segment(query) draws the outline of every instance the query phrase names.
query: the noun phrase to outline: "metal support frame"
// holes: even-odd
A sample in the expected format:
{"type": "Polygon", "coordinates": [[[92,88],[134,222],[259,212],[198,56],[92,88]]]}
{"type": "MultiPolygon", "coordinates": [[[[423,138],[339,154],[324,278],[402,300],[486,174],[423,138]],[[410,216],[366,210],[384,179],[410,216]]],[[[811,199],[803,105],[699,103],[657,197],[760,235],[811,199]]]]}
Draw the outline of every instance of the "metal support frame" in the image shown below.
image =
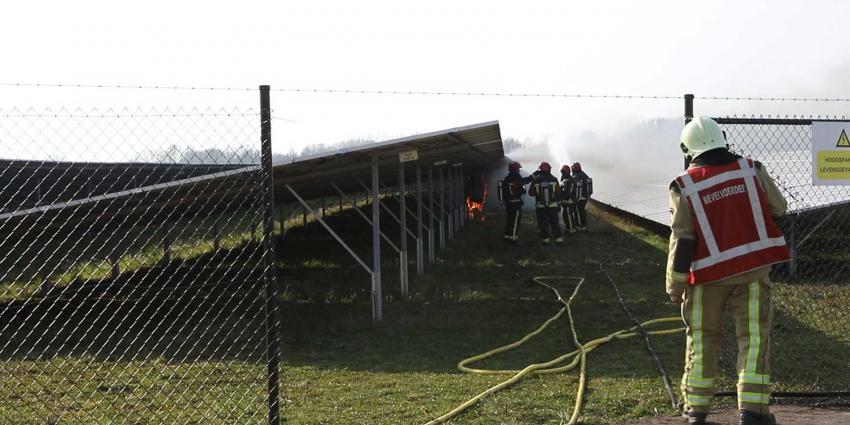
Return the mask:
{"type": "Polygon", "coordinates": [[[284,185],[287,189],[296,199],[309,213],[312,217],[324,227],[328,232],[368,273],[372,274],[372,270],[369,267],[342,239],[326,222],[321,216],[320,213],[315,211],[307,205],[306,201],[289,185],[284,185]]]}
{"type": "MultiPolygon", "coordinates": [[[[400,218],[383,202],[379,198],[378,203],[396,223],[400,224],[400,218]]],[[[357,182],[366,190],[367,194],[371,195],[373,193],[361,180],[357,182]]],[[[417,236],[411,230],[407,229],[407,233],[410,237],[414,238],[417,236]]]]}
{"type": "Polygon", "coordinates": [[[399,162],[398,190],[399,198],[399,215],[400,237],[400,247],[401,251],[400,258],[400,289],[402,297],[407,297],[408,291],[408,282],[407,239],[407,233],[409,230],[407,227],[407,218],[405,186],[405,167],[403,162],[399,162]]]}
{"type": "MultiPolygon", "coordinates": [[[[356,194],[351,196],[353,197],[352,203],[354,211],[362,218],[371,226],[373,222],[361,209],[357,207],[356,202],[356,194]]],[[[380,234],[383,239],[396,253],[400,253],[399,247],[383,232],[379,230],[380,234]]],[[[343,197],[344,193],[335,183],[331,183],[331,186],[343,197]]]]}
{"type": "Polygon", "coordinates": [[[374,259],[373,268],[370,268],[342,239],[326,222],[319,213],[311,209],[306,202],[288,183],[285,187],[319,224],[323,226],[328,232],[355,260],[371,277],[372,289],[372,318],[374,322],[378,322],[382,320],[380,286],[380,239],[379,218],[375,218],[375,209],[373,206],[373,220],[371,221],[373,232],[373,251],[374,259]]]}
{"type": "MultiPolygon", "coordinates": [[[[407,212],[413,216],[417,215],[416,211],[411,207],[410,206],[406,206],[406,208],[407,212]]],[[[381,182],[382,187],[388,190],[388,186],[382,184],[381,182]]],[[[411,231],[409,233],[412,237],[416,238],[411,231]]],[[[427,212],[427,207],[423,207],[427,212]]],[[[398,196],[395,198],[398,199],[398,196]]],[[[415,195],[415,190],[414,193],[415,195]]]]}
{"type": "Polygon", "coordinates": [[[265,299],[265,315],[267,374],[267,388],[268,420],[270,425],[278,425],[280,421],[278,351],[279,339],[278,320],[277,266],[275,257],[274,242],[272,238],[274,231],[274,194],[271,131],[270,87],[266,85],[260,85],[261,151],[264,211],[263,223],[264,227],[263,248],[265,299]]]}

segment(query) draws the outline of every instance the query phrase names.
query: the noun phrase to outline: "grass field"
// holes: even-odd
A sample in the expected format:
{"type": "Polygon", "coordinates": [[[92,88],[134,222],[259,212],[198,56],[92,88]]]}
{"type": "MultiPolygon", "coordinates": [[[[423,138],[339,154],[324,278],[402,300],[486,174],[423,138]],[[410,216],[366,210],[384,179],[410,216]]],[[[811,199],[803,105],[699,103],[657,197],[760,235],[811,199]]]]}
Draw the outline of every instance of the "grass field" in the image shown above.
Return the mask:
{"type": "MultiPolygon", "coordinates": [[[[425,277],[411,277],[410,298],[399,297],[396,256],[384,246],[384,322],[372,325],[369,310],[369,278],[319,226],[291,227],[282,244],[281,271],[282,412],[288,423],[378,424],[425,423],[506,378],[459,373],[455,365],[462,359],[517,340],[556,313],[560,307],[549,291],[532,282],[532,277],[543,275],[583,276],[587,279],[572,307],[579,339],[585,342],[631,326],[598,263],[602,263],[622,293],[632,313],[640,320],[679,315],[677,308],[666,302],[663,286],[666,241],[598,211],[593,215],[589,233],[568,239],[563,247],[542,247],[536,240],[533,217],[524,216],[519,247],[502,244],[502,214],[493,212],[486,223],[469,223],[445,251],[438,251],[436,264],[426,266],[425,277]]],[[[20,418],[38,418],[35,423],[134,423],[256,423],[265,420],[265,374],[260,287],[206,293],[197,306],[178,295],[147,300],[157,307],[154,315],[132,303],[106,308],[98,303],[76,306],[81,311],[108,313],[81,316],[86,328],[110,330],[114,334],[144,335],[150,343],[134,344],[118,338],[89,338],[60,334],[81,349],[52,350],[48,343],[40,360],[4,351],[0,364],[0,423],[21,423],[20,418]],[[110,316],[148,318],[140,327],[100,319],[110,316]],[[108,356],[116,345],[136,356],[108,356]],[[167,324],[167,329],[145,327],[150,322],[167,324]]],[[[778,305],[773,360],[778,389],[846,390],[850,375],[846,362],[848,337],[845,307],[850,296],[847,286],[796,282],[774,285],[778,305]]],[[[588,356],[588,386],[581,424],[623,423],[639,417],[674,414],[659,373],[640,338],[608,343],[588,356]]],[[[458,424],[516,423],[531,424],[567,422],[576,398],[577,372],[532,377],[486,399],[451,422],[458,424]]],[[[486,368],[517,369],[533,362],[548,360],[575,349],[564,317],[545,332],[517,350],[474,365],[486,368]]],[[[331,224],[369,263],[370,231],[350,210],[328,218],[331,224]]],[[[682,335],[652,337],[652,342],[675,385],[682,371],[682,335]]],[[[204,254],[156,273],[178,276],[192,272],[195,264],[209,265],[257,248],[246,242],[223,256],[204,254]]],[[[558,288],[567,296],[575,282],[563,281],[558,288]]],[[[382,226],[388,236],[399,233],[386,219],[382,226]]],[[[731,373],[719,389],[733,389],[731,373]]],[[[50,327],[31,330],[49,335],[50,327]]]]}
{"type": "MultiPolygon", "coordinates": [[[[618,304],[614,292],[594,262],[615,263],[607,268],[640,320],[679,315],[675,307],[665,302],[663,283],[665,241],[646,233],[630,234],[595,217],[588,235],[569,238],[563,247],[542,247],[536,238],[532,216],[525,216],[522,228],[523,240],[519,246],[504,245],[501,239],[501,216],[492,213],[486,223],[470,223],[445,251],[439,253],[437,264],[426,268],[426,276],[413,280],[411,300],[394,299],[385,305],[384,323],[371,325],[366,299],[367,276],[354,269],[306,249],[298,249],[299,255],[288,260],[297,279],[288,292],[284,322],[286,415],[291,423],[423,423],[446,412],[462,402],[506,378],[462,374],[456,370],[457,361],[519,339],[558,311],[560,306],[549,291],[532,282],[533,275],[577,275],[587,279],[572,308],[580,340],[587,341],[633,325],[618,304]],[[299,275],[308,263],[311,271],[299,275]]],[[[609,423],[637,417],[673,413],[658,372],[640,339],[617,341],[590,354],[588,370],[589,383],[582,423],[609,423]]],[[[485,400],[452,423],[559,423],[569,417],[576,395],[577,373],[533,377],[485,400]]],[[[530,363],[552,359],[574,349],[565,317],[525,346],[478,365],[495,368],[521,368],[530,363]]],[[[681,336],[659,337],[655,346],[676,381],[681,373],[681,336]]],[[[565,280],[559,288],[567,296],[575,282],[565,280]]],[[[293,234],[292,245],[299,246],[299,236],[293,234]]],[[[383,276],[395,276],[391,268],[383,276]]]]}

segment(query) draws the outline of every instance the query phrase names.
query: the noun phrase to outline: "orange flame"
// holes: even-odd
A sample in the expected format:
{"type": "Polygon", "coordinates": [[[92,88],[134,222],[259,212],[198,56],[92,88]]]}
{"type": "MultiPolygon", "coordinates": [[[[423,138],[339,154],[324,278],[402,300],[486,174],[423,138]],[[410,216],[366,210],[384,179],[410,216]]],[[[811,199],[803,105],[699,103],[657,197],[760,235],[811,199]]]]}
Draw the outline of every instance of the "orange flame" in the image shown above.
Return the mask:
{"type": "Polygon", "coordinates": [[[483,186],[483,197],[481,202],[477,202],[472,200],[470,196],[466,196],[466,201],[468,218],[471,220],[487,221],[484,212],[484,203],[486,199],[488,191],[486,181],[483,186]]]}

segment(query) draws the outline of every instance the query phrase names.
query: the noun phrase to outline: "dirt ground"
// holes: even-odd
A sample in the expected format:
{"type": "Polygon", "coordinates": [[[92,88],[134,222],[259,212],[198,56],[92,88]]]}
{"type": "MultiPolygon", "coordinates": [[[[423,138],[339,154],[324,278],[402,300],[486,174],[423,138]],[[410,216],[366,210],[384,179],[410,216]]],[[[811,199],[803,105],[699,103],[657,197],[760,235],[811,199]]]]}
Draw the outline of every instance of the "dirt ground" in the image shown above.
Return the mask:
{"type": "MultiPolygon", "coordinates": [[[[778,425],[850,425],[850,409],[844,407],[840,408],[784,405],[773,405],[770,411],[776,415],[778,425]]],[[[712,412],[709,418],[708,424],[725,425],[738,424],[738,412],[734,409],[712,412]]],[[[682,417],[656,417],[654,418],[645,418],[639,421],[625,423],[621,425],[681,425],[686,423],[682,417]]]]}

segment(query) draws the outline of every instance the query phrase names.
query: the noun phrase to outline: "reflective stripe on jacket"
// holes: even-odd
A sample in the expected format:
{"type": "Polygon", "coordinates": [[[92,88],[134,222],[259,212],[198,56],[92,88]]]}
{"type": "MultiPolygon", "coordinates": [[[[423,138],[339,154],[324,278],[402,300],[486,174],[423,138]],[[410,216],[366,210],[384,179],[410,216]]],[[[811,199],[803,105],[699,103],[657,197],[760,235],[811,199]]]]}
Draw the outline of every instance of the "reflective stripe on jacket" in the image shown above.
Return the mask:
{"type": "Polygon", "coordinates": [[[697,284],[717,281],[788,260],[790,255],[784,236],[771,217],[765,193],[758,180],[756,167],[751,159],[741,158],[722,165],[712,165],[690,168],[674,181],[687,201],[696,234],[696,243],[688,277],[688,284],[697,284]]]}
{"type": "Polygon", "coordinates": [[[536,198],[536,208],[551,208],[560,206],[560,186],[558,181],[552,174],[539,174],[532,184],[528,193],[536,198]]]}
{"type": "Polygon", "coordinates": [[[561,196],[562,204],[571,205],[576,203],[576,196],[577,186],[575,180],[570,176],[563,176],[561,183],[561,196]]]}

